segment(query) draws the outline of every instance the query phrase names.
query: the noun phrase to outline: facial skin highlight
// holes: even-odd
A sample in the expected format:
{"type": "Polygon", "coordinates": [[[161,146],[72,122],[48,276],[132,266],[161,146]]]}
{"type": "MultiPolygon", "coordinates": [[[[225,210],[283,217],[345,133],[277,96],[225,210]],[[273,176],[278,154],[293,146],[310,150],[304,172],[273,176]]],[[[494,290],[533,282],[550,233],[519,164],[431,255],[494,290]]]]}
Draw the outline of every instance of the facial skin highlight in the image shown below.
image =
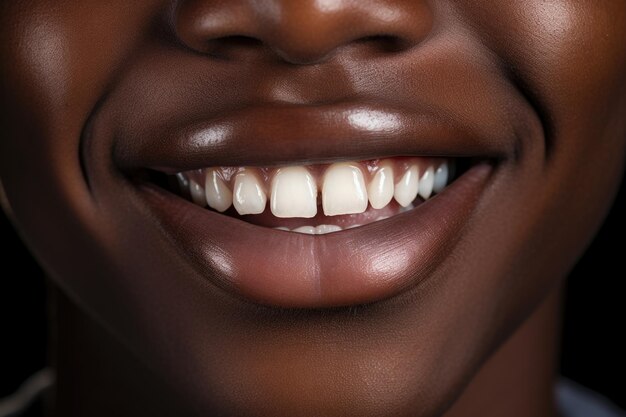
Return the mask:
{"type": "Polygon", "coordinates": [[[485,407],[477,398],[500,395],[493,416],[529,411],[507,400],[518,395],[538,396],[536,415],[550,415],[549,395],[557,342],[559,291],[569,271],[601,225],[622,179],[626,149],[626,3],[621,1],[349,0],[244,0],[40,1],[6,2],[0,6],[0,96],[2,100],[0,170],[4,207],[59,291],[58,406],[65,416],[78,415],[80,407],[70,404],[90,372],[110,375],[97,381],[103,387],[120,386],[119,403],[153,402],[155,415],[167,415],[182,406],[188,415],[287,416],[462,416],[485,407]],[[361,227],[323,236],[307,236],[275,231],[197,206],[150,181],[152,174],[164,175],[210,167],[312,165],[409,156],[459,158],[469,165],[444,192],[412,211],[361,227]],[[508,375],[512,378],[497,395],[493,382],[508,375]],[[354,119],[354,114],[376,115],[372,123],[354,119]],[[83,355],[82,372],[69,352],[83,355]]]}

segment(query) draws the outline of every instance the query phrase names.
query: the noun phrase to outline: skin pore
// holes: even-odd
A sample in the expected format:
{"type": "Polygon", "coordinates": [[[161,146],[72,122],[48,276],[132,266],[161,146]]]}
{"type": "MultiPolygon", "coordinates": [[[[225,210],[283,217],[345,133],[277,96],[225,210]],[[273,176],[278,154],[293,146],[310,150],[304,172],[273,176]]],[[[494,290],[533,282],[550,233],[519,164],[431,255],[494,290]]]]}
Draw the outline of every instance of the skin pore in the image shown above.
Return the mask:
{"type": "Polygon", "coordinates": [[[75,1],[6,1],[0,8],[0,96],[2,100],[0,170],[4,208],[56,286],[54,360],[58,375],[54,404],[59,415],[414,416],[553,416],[552,393],[558,347],[560,293],[565,277],[602,222],[621,180],[626,152],[626,26],[626,3],[619,1],[351,0],[211,0],[75,1]],[[314,165],[398,156],[433,156],[470,159],[473,163],[443,192],[415,210],[379,222],[325,236],[305,236],[262,228],[194,205],[150,183],[146,172],[170,173],[214,166],[314,165]],[[394,123],[388,132],[376,124],[350,124],[353,114],[369,114],[394,123]],[[281,289],[310,276],[318,291],[281,289]],[[284,262],[273,253],[290,251],[304,249],[284,262]]]}

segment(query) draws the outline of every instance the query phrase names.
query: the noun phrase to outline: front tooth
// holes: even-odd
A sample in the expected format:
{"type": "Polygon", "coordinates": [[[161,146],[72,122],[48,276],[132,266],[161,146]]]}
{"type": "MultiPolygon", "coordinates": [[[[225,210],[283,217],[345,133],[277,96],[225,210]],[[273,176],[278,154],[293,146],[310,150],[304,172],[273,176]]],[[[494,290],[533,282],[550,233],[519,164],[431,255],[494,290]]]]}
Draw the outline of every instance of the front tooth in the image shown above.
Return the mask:
{"type": "Polygon", "coordinates": [[[300,166],[280,168],[274,176],[272,183],[270,206],[273,215],[280,218],[292,218],[296,217],[307,218],[313,218],[317,213],[317,196],[318,192],[315,180],[307,168],[300,166]]]}
{"type": "Polygon", "coordinates": [[[206,198],[208,205],[219,212],[223,212],[231,206],[233,202],[233,196],[232,192],[222,179],[219,176],[217,170],[213,169],[206,172],[206,182],[205,184],[206,198]]]}
{"type": "Polygon", "coordinates": [[[316,228],[312,226],[302,226],[292,230],[292,232],[295,232],[305,234],[310,234],[312,235],[316,234],[316,228]]]}
{"type": "Polygon", "coordinates": [[[360,167],[349,163],[338,163],[330,166],[325,173],[322,191],[322,201],[324,214],[328,216],[362,213],[367,209],[368,198],[363,175],[360,167]]]}
{"type": "Polygon", "coordinates": [[[194,180],[192,178],[189,182],[190,192],[191,198],[194,203],[203,207],[206,205],[205,189],[199,184],[194,180]]]}
{"type": "Polygon", "coordinates": [[[443,162],[437,169],[435,172],[433,190],[436,193],[440,193],[444,189],[447,184],[448,180],[449,171],[447,162],[443,162]]]}
{"type": "Polygon", "coordinates": [[[316,230],[316,234],[320,235],[323,234],[331,233],[343,230],[340,226],[334,225],[320,225],[315,228],[316,230]]]}
{"type": "Polygon", "coordinates": [[[371,206],[375,209],[379,209],[385,207],[392,199],[394,194],[393,173],[393,169],[390,164],[386,164],[379,168],[368,187],[368,195],[371,206]]]}
{"type": "Polygon", "coordinates": [[[434,169],[431,165],[431,167],[427,168],[423,175],[419,181],[419,192],[420,196],[426,200],[431,196],[433,190],[434,180],[434,169]]]}
{"type": "Polygon", "coordinates": [[[419,184],[419,171],[418,166],[414,164],[406,172],[401,179],[395,186],[394,196],[396,200],[401,206],[406,207],[410,205],[417,196],[419,184]]]}
{"type": "Polygon", "coordinates": [[[266,194],[261,184],[261,181],[256,173],[252,170],[245,170],[235,176],[234,191],[234,197],[233,202],[235,208],[240,215],[253,214],[261,214],[265,209],[267,198],[266,194]]]}

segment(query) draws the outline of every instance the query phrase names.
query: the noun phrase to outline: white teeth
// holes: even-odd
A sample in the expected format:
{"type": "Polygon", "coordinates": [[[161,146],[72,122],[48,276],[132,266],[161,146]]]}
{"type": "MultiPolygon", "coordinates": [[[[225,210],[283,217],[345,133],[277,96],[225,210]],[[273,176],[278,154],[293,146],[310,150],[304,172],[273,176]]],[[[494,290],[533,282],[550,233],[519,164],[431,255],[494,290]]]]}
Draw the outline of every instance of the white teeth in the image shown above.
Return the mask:
{"type": "Polygon", "coordinates": [[[393,167],[388,163],[379,168],[368,187],[368,195],[371,206],[375,209],[379,209],[385,207],[392,200],[394,193],[394,180],[393,167]]]}
{"type": "Polygon", "coordinates": [[[261,182],[255,171],[246,169],[245,171],[238,173],[235,178],[233,203],[235,208],[240,215],[253,214],[261,214],[265,209],[267,198],[266,194],[262,187],[261,182]]]}
{"type": "MultiPolygon", "coordinates": [[[[332,164],[325,169],[305,166],[287,166],[276,169],[249,167],[208,168],[175,174],[180,189],[187,190],[194,204],[210,207],[219,212],[226,212],[232,205],[240,215],[259,214],[264,213],[269,199],[269,211],[277,218],[318,218],[318,195],[321,190],[321,203],[324,215],[331,216],[365,213],[368,207],[386,214],[373,220],[371,216],[366,223],[387,218],[390,213],[403,213],[416,207],[413,203],[419,194],[425,201],[435,193],[440,193],[448,184],[455,168],[454,160],[435,158],[413,158],[407,159],[386,159],[364,162],[344,162],[332,164]],[[394,204],[387,208],[394,198],[399,206],[394,204]],[[369,171],[367,183],[364,173],[369,171]],[[315,176],[323,172],[322,179],[315,176]]],[[[293,230],[282,228],[278,229],[310,234],[323,234],[336,232],[344,229],[339,226],[325,224],[317,226],[303,226],[293,230]]]]}
{"type": "Polygon", "coordinates": [[[219,176],[217,170],[211,169],[206,172],[206,181],[205,186],[206,196],[206,200],[209,206],[220,212],[226,211],[233,203],[233,196],[232,192],[222,179],[219,176]]]}
{"type": "Polygon", "coordinates": [[[435,172],[433,190],[436,193],[440,193],[445,187],[447,185],[449,173],[448,164],[447,162],[443,162],[436,170],[435,172]]]}
{"type": "Polygon", "coordinates": [[[356,165],[348,163],[338,163],[330,166],[325,173],[322,191],[322,202],[324,214],[328,216],[361,213],[367,209],[368,199],[367,193],[363,176],[361,169],[356,165]]]}
{"type": "Polygon", "coordinates": [[[192,199],[192,201],[196,204],[204,207],[206,204],[205,190],[202,186],[192,179],[189,182],[190,192],[192,199]]]}
{"type": "Polygon", "coordinates": [[[307,168],[299,166],[292,167],[280,168],[275,175],[272,183],[271,192],[270,208],[274,216],[281,218],[292,218],[296,217],[307,218],[313,218],[317,213],[317,196],[318,192],[315,180],[307,168]]]}
{"type": "Polygon", "coordinates": [[[316,234],[320,235],[322,234],[326,234],[334,232],[340,231],[343,229],[339,226],[333,225],[320,225],[315,228],[316,230],[316,234]]]}
{"type": "Polygon", "coordinates": [[[406,207],[410,205],[417,196],[419,184],[419,170],[418,166],[414,164],[406,172],[401,179],[395,186],[394,196],[396,200],[401,206],[406,207]]]}
{"type": "Polygon", "coordinates": [[[421,178],[419,182],[419,194],[422,198],[427,199],[431,196],[433,190],[434,180],[434,169],[431,165],[431,167],[427,168],[421,178]]]}
{"type": "MultiPolygon", "coordinates": [[[[340,226],[334,225],[320,225],[316,227],[312,226],[302,226],[295,229],[291,230],[293,232],[304,234],[317,235],[321,235],[336,232],[343,230],[340,226]]],[[[289,229],[284,227],[276,227],[273,229],[285,231],[290,231],[289,229]]]]}
{"type": "Polygon", "coordinates": [[[293,230],[293,232],[295,232],[305,234],[309,234],[313,235],[316,234],[316,228],[312,226],[302,226],[293,230]]]}

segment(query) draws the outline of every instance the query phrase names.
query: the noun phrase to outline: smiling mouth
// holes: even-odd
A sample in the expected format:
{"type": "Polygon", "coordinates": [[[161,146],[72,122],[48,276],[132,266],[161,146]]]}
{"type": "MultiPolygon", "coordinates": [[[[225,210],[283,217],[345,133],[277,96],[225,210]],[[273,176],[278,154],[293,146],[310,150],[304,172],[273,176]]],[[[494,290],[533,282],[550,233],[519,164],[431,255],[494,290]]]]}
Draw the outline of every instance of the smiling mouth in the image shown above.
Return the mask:
{"type": "MultiPolygon", "coordinates": [[[[228,293],[257,305],[285,308],[331,308],[378,302],[417,288],[440,271],[463,236],[499,163],[508,155],[508,142],[472,135],[470,131],[430,114],[415,114],[415,109],[374,108],[347,102],[321,106],[249,106],[189,125],[173,125],[166,129],[153,126],[153,131],[125,134],[114,145],[114,165],[128,181],[130,196],[147,214],[145,227],[157,229],[172,248],[171,262],[192,266],[198,275],[228,293]]],[[[107,150],[87,147],[93,158],[107,150]]]]}
{"type": "Polygon", "coordinates": [[[457,165],[455,159],[414,157],[396,157],[363,161],[350,161],[319,165],[296,165],[276,167],[217,167],[181,172],[174,175],[178,186],[173,190],[199,206],[257,225],[284,231],[314,235],[321,235],[359,227],[390,218],[413,209],[441,192],[452,180],[457,165]]]}

